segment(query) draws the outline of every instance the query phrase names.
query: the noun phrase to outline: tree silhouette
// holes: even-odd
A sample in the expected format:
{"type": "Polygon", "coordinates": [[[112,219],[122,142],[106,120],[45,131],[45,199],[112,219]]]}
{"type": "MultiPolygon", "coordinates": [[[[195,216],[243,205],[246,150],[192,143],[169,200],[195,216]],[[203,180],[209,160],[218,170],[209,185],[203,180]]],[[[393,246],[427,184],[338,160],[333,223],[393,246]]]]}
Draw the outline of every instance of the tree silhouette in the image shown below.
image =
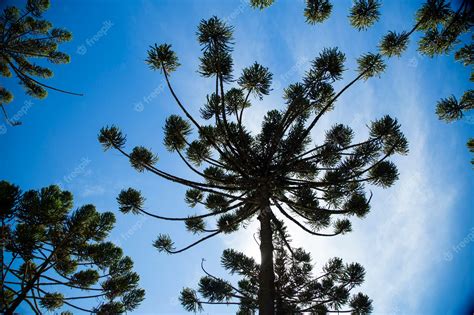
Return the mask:
{"type": "MultiPolygon", "coordinates": [[[[471,153],[474,153],[474,138],[472,138],[468,140],[467,145],[468,148],[471,153]]],[[[474,157],[471,161],[471,165],[472,163],[474,166],[474,157]]]]}
{"type": "MultiPolygon", "coordinates": [[[[360,30],[364,30],[371,26],[378,21],[380,14],[379,9],[381,5],[380,1],[376,0],[354,0],[350,11],[349,20],[352,26],[360,30]]],[[[304,15],[308,24],[314,24],[321,23],[328,19],[332,13],[333,3],[329,0],[305,0],[305,4],[304,15]]],[[[272,5],[276,1],[272,0],[250,0],[251,7],[259,9],[265,9],[272,5]]]]}
{"type": "MultiPolygon", "coordinates": [[[[474,45],[463,37],[464,34],[472,32],[474,20],[474,6],[471,1],[462,0],[457,8],[453,8],[449,2],[445,0],[429,0],[421,6],[416,15],[416,23],[410,32],[389,32],[383,39],[380,45],[380,49],[382,53],[389,57],[394,55],[399,56],[406,48],[408,44],[408,36],[415,31],[419,31],[423,34],[418,43],[418,49],[421,54],[432,57],[451,53],[453,50],[458,49],[454,54],[455,60],[460,62],[467,67],[471,67],[471,71],[470,81],[474,82],[474,73],[472,69],[474,62],[474,45]]],[[[459,100],[453,95],[438,101],[436,108],[436,113],[440,119],[449,122],[461,119],[467,111],[474,109],[474,90],[470,89],[465,92],[459,100]]]]}
{"type": "Polygon", "coordinates": [[[129,257],[123,256],[121,249],[110,242],[104,241],[113,227],[116,219],[111,212],[98,213],[93,205],[85,205],[72,212],[73,200],[71,193],[62,190],[57,186],[50,186],[37,191],[33,190],[22,193],[18,187],[5,181],[0,181],[0,214],[2,234],[2,272],[0,310],[1,314],[13,314],[20,304],[28,304],[33,314],[41,314],[45,311],[53,311],[64,306],[88,312],[100,314],[117,314],[135,309],[144,298],[144,291],[138,287],[139,276],[132,271],[133,263],[129,257]],[[92,310],[76,304],[83,300],[93,301],[93,299],[101,301],[92,310]]]}
{"type": "Polygon", "coordinates": [[[352,26],[360,31],[368,29],[370,27],[378,21],[380,17],[380,13],[379,10],[381,6],[380,2],[376,0],[355,0],[350,10],[349,20],[352,26]]]}
{"type": "Polygon", "coordinates": [[[215,88],[200,111],[202,118],[212,123],[205,125],[197,121],[180,100],[171,84],[170,75],[179,65],[177,56],[168,44],[150,47],[147,62],[150,67],[163,73],[172,96],[186,117],[172,115],[166,119],[164,145],[170,152],[175,152],[187,167],[202,179],[198,181],[179,177],[157,167],[158,157],[144,146],[136,146],[128,153],[125,148],[126,137],[117,126],[102,127],[98,137],[105,150],[114,148],[128,158],[132,166],[139,172],[148,171],[170,181],[189,187],[184,198],[190,206],[203,205],[210,211],[201,215],[195,214],[185,217],[167,217],[146,211],[144,204],[145,199],[138,190],[131,188],[122,191],[117,198],[122,212],[148,215],[162,220],[183,221],[189,231],[204,235],[195,242],[181,249],[176,249],[170,236],[160,234],[154,243],[156,249],[170,253],[179,253],[220,234],[232,233],[256,217],[260,222],[260,249],[261,253],[259,306],[260,314],[273,314],[274,286],[273,248],[271,222],[276,220],[276,214],[281,215],[312,235],[333,236],[351,231],[350,216],[364,217],[369,210],[370,197],[364,192],[366,184],[384,187],[390,187],[398,177],[397,167],[389,159],[393,154],[407,154],[407,142],[396,120],[387,116],[372,122],[369,127],[369,136],[366,141],[354,143],[352,128],[337,123],[327,132],[325,141],[320,145],[312,145],[311,132],[324,114],[331,110],[340,96],[355,83],[378,75],[386,68],[379,54],[366,54],[358,59],[357,76],[337,93],[332,86],[335,81],[342,79],[345,57],[337,48],[325,49],[316,57],[301,83],[292,84],[286,88],[284,98],[286,107],[283,111],[269,110],[263,119],[261,130],[258,134],[250,134],[243,122],[243,113],[251,104],[251,97],[261,99],[270,93],[272,75],[268,69],[256,63],[245,69],[237,80],[238,87],[230,87],[233,78],[232,45],[232,29],[216,17],[202,20],[198,28],[197,36],[203,50],[199,71],[202,76],[214,80],[215,88]],[[205,219],[216,218],[216,227],[208,228],[205,219]],[[194,132],[198,132],[194,140],[189,139],[194,132]]]}
{"type": "Polygon", "coordinates": [[[436,112],[440,119],[447,122],[451,122],[462,119],[466,111],[474,109],[474,90],[468,90],[459,101],[453,96],[446,98],[440,100],[437,105],[436,112]]]}
{"type": "MultiPolygon", "coordinates": [[[[311,255],[300,248],[292,248],[289,244],[285,227],[282,224],[278,227],[273,223],[275,254],[274,260],[275,272],[275,314],[301,314],[306,311],[315,314],[325,314],[329,312],[350,312],[354,314],[366,314],[372,311],[371,300],[365,295],[361,293],[350,296],[350,291],[364,282],[365,270],[361,265],[356,263],[346,264],[339,258],[333,258],[326,263],[320,275],[314,276],[311,255]]],[[[195,312],[202,311],[204,305],[240,305],[237,314],[254,314],[258,306],[259,276],[259,266],[254,259],[232,249],[227,249],[222,253],[221,264],[232,275],[236,274],[241,277],[236,285],[215,276],[204,269],[204,259],[200,265],[206,275],[200,279],[197,291],[190,288],[183,288],[179,299],[186,310],[195,312]]]]}
{"type": "MultiPolygon", "coordinates": [[[[46,79],[53,77],[53,71],[30,60],[34,58],[47,61],[53,64],[64,64],[70,61],[70,56],[58,50],[58,44],[72,40],[72,34],[67,30],[60,28],[53,28],[52,23],[42,18],[43,13],[48,9],[50,4],[49,0],[28,0],[25,9],[21,10],[13,6],[6,7],[0,17],[0,74],[4,77],[11,77],[15,75],[28,95],[41,99],[46,97],[48,89],[74,95],[83,95],[76,93],[70,92],[47,85],[34,78],[46,79]]],[[[13,94],[4,87],[0,86],[0,104],[6,120],[13,125],[21,124],[10,120],[4,107],[5,104],[10,103],[13,99],[13,94]]]]}
{"type": "Polygon", "coordinates": [[[253,8],[264,9],[270,6],[274,3],[274,0],[250,0],[250,4],[253,8]]]}
{"type": "MultiPolygon", "coordinates": [[[[474,63],[474,48],[472,30],[474,19],[474,6],[471,1],[465,0],[450,2],[446,0],[428,0],[416,11],[415,22],[410,31],[389,31],[382,39],[379,46],[380,53],[386,57],[400,57],[408,47],[410,35],[416,31],[421,32],[421,37],[418,42],[418,51],[423,55],[430,57],[452,53],[456,49],[455,60],[460,62],[465,66],[471,68],[470,82],[474,82],[474,72],[472,71],[474,63]],[[464,34],[470,34],[471,41],[464,34]]],[[[449,122],[461,119],[467,111],[474,109],[474,91],[470,88],[458,99],[453,95],[441,99],[436,106],[436,113],[440,119],[449,122]]],[[[382,2],[375,0],[355,0],[351,8],[349,16],[350,24],[358,30],[365,30],[374,24],[380,17],[380,9],[382,2]]],[[[330,16],[332,4],[327,0],[308,1],[304,13],[308,23],[313,24],[326,20],[330,16]],[[311,19],[311,15],[318,18],[311,19]]],[[[272,5],[274,1],[261,1],[255,0],[250,2],[252,7],[263,9],[272,5]]]]}

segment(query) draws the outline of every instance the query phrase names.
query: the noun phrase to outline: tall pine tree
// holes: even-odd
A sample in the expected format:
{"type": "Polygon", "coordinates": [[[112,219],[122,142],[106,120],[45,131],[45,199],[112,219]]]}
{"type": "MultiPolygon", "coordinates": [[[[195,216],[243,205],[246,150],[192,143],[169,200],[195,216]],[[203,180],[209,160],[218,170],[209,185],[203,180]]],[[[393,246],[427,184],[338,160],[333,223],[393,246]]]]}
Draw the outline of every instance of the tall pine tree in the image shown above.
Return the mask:
{"type": "Polygon", "coordinates": [[[31,314],[41,314],[47,311],[54,311],[63,307],[99,314],[116,314],[134,310],[144,298],[144,291],[138,287],[139,275],[132,270],[134,262],[128,257],[123,255],[122,250],[110,242],[105,241],[115,223],[115,216],[111,212],[98,213],[93,205],[85,205],[71,212],[73,205],[73,196],[68,191],[61,191],[58,186],[51,186],[37,190],[32,190],[22,193],[18,187],[5,181],[0,181],[0,198],[1,242],[2,250],[1,263],[2,267],[1,284],[0,314],[13,314],[20,305],[29,306],[31,314]],[[87,307],[96,303],[95,307],[87,307]]]}
{"type": "MultiPolygon", "coordinates": [[[[344,264],[342,259],[336,257],[328,261],[319,275],[314,275],[311,255],[300,248],[294,248],[290,246],[289,237],[283,224],[273,223],[275,254],[274,258],[275,274],[275,314],[281,315],[310,313],[311,314],[322,314],[342,312],[361,315],[372,312],[372,302],[367,295],[360,293],[350,295],[351,290],[363,283],[365,275],[365,269],[358,263],[344,264]]],[[[241,277],[235,285],[228,281],[213,275],[205,269],[202,260],[201,267],[206,275],[200,279],[197,291],[190,288],[184,288],[181,292],[180,299],[181,303],[186,310],[195,312],[202,311],[205,305],[240,305],[237,314],[254,314],[258,307],[259,277],[259,266],[254,259],[232,249],[227,249],[222,253],[221,264],[231,274],[241,277]]]]}
{"type": "Polygon", "coordinates": [[[339,91],[334,90],[333,83],[343,78],[345,55],[336,48],[325,49],[315,59],[302,81],[288,86],[284,94],[285,110],[269,110],[263,119],[261,130],[258,134],[250,134],[243,122],[244,110],[251,106],[252,98],[261,99],[270,93],[272,76],[267,68],[257,63],[243,69],[235,87],[229,86],[233,79],[232,42],[232,28],[217,18],[213,17],[200,23],[197,36],[202,48],[199,71],[203,77],[213,80],[215,86],[200,111],[203,121],[209,121],[207,125],[197,119],[178,96],[171,83],[170,76],[179,66],[178,57],[168,44],[152,46],[148,52],[147,62],[152,69],[160,71],[164,76],[171,94],[185,117],[172,115],[166,119],[164,145],[171,152],[176,153],[183,162],[200,180],[186,179],[157,167],[158,157],[144,146],[135,146],[130,152],[126,148],[126,137],[117,126],[103,127],[98,137],[105,150],[115,149],[126,157],[138,172],[147,171],[167,180],[189,187],[184,198],[191,208],[201,203],[210,211],[204,215],[193,214],[183,217],[166,217],[146,210],[143,195],[134,188],[123,190],[117,198],[122,212],[147,215],[161,220],[182,221],[190,232],[202,235],[196,242],[177,250],[170,236],[160,234],[153,244],[157,249],[169,253],[179,253],[217,235],[235,232],[247,222],[255,218],[260,222],[259,310],[261,314],[273,314],[275,297],[274,247],[272,240],[272,223],[277,222],[277,215],[289,220],[311,235],[322,236],[334,236],[352,231],[350,217],[364,217],[370,209],[370,200],[365,191],[367,184],[383,187],[390,187],[398,177],[397,167],[389,160],[394,154],[407,154],[407,142],[396,120],[387,115],[370,123],[368,140],[353,143],[354,131],[348,126],[337,124],[327,131],[325,141],[317,146],[312,143],[311,134],[323,115],[329,112],[343,93],[356,83],[379,75],[386,68],[379,54],[365,54],[359,58],[356,76],[339,91]],[[214,217],[215,227],[207,227],[206,222],[214,217]]]}
{"type": "MultiPolygon", "coordinates": [[[[32,61],[32,59],[44,60],[54,64],[64,64],[70,61],[70,56],[58,50],[58,45],[72,39],[72,33],[62,28],[53,28],[52,23],[42,18],[43,14],[50,6],[50,0],[28,0],[26,6],[23,10],[13,6],[6,7],[0,17],[0,75],[9,78],[15,75],[28,95],[41,99],[46,97],[48,89],[74,95],[83,95],[76,93],[70,92],[44,84],[38,79],[47,79],[53,77],[53,72],[49,68],[32,61]]],[[[10,121],[4,106],[13,100],[13,94],[4,87],[0,85],[0,104],[6,120],[13,125],[21,123],[16,121],[10,121]]]]}

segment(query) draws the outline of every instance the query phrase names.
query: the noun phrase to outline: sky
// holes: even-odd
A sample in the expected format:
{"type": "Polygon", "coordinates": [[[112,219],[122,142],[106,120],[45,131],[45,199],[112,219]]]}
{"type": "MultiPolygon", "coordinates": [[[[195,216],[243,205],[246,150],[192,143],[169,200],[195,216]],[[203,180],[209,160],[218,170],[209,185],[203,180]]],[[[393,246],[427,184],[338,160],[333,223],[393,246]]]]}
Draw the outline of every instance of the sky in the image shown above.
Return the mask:
{"type": "MultiPolygon", "coordinates": [[[[91,203],[102,211],[113,211],[118,222],[110,236],[134,261],[147,297],[134,314],[186,314],[177,298],[182,287],[195,287],[202,273],[200,269],[201,258],[206,258],[206,268],[219,276],[228,276],[218,262],[222,251],[230,247],[258,257],[258,247],[253,238],[258,227],[255,223],[236,233],[213,239],[184,253],[173,255],[162,254],[151,246],[158,233],[170,233],[178,248],[196,239],[180,224],[120,213],[115,199],[122,188],[132,187],[141,190],[146,199],[147,210],[165,215],[187,215],[195,212],[184,204],[184,188],[147,173],[138,173],[116,152],[104,152],[97,140],[99,129],[115,123],[127,136],[127,146],[143,145],[152,149],[159,157],[159,167],[179,175],[193,178],[193,174],[162,145],[164,120],[171,114],[180,114],[159,72],[151,71],[144,62],[148,47],[156,43],[171,43],[182,65],[172,76],[173,87],[196,117],[214,82],[197,74],[201,51],[195,36],[198,21],[217,15],[235,27],[234,69],[237,77],[243,68],[257,61],[271,70],[274,78],[272,93],[261,101],[256,100],[243,119],[250,130],[257,132],[266,110],[283,107],[282,92],[284,87],[301,79],[313,60],[324,47],[337,47],[347,55],[343,84],[355,78],[356,60],[361,54],[375,50],[381,36],[389,30],[408,30],[420,1],[383,1],[381,20],[369,31],[359,32],[350,27],[347,16],[351,0],[335,1],[333,14],[327,22],[317,25],[305,24],[303,15],[304,1],[281,0],[265,11],[252,10],[245,1],[217,0],[118,1],[66,0],[53,2],[45,17],[57,25],[73,32],[74,40],[59,47],[71,56],[71,63],[52,67],[55,75],[46,84],[85,94],[80,98],[51,91],[45,100],[31,99],[16,84],[16,78],[1,81],[14,92],[15,100],[6,107],[10,115],[22,121],[22,126],[12,127],[0,121],[2,156],[0,163],[0,176],[26,190],[57,184],[73,193],[76,207],[91,203]]],[[[326,239],[309,235],[288,223],[294,246],[301,246],[311,252],[317,271],[331,257],[341,257],[347,262],[359,262],[367,269],[366,281],[360,289],[374,300],[374,314],[468,314],[469,302],[474,300],[474,256],[473,171],[465,144],[474,131],[474,114],[448,125],[438,120],[434,112],[437,100],[453,94],[458,96],[473,85],[468,81],[469,71],[448,55],[431,59],[417,54],[415,36],[401,58],[389,59],[384,75],[354,85],[337,103],[335,109],[322,119],[312,133],[315,143],[321,142],[326,130],[336,123],[345,123],[353,128],[358,140],[368,136],[367,124],[387,114],[398,119],[409,142],[410,154],[393,159],[399,168],[400,178],[393,187],[385,190],[373,188],[372,210],[364,220],[353,220],[353,233],[326,239]]],[[[233,314],[233,307],[206,307],[204,314],[233,314]]],[[[2,1],[1,7],[13,4],[21,6],[25,1],[2,1]]]]}

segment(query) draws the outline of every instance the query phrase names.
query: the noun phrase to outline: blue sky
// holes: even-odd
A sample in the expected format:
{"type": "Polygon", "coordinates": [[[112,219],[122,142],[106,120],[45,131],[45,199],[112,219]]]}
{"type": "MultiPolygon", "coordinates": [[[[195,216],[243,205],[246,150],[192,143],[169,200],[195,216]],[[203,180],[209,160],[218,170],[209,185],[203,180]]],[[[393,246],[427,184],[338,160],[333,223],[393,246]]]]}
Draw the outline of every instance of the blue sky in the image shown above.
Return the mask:
{"type": "MultiPolygon", "coordinates": [[[[217,275],[226,275],[218,264],[222,250],[231,247],[256,255],[258,250],[252,236],[256,229],[255,224],[233,235],[214,239],[185,253],[169,256],[158,252],[150,245],[159,233],[170,233],[178,247],[195,239],[179,224],[118,213],[115,198],[121,189],[129,187],[140,189],[146,197],[148,210],[171,215],[191,215],[183,200],[185,189],[146,173],[138,173],[130,167],[128,161],[114,152],[104,153],[97,140],[97,133],[104,125],[117,124],[126,133],[129,147],[146,145],[159,155],[161,168],[188,177],[194,176],[162,145],[164,119],[171,114],[179,112],[165,87],[161,75],[148,69],[144,62],[149,44],[171,43],[182,65],[172,77],[175,89],[195,115],[213,84],[196,73],[200,49],[195,37],[196,27],[200,20],[215,15],[228,20],[235,28],[235,49],[234,56],[236,75],[245,67],[256,61],[270,68],[274,75],[274,91],[262,101],[257,101],[244,118],[250,129],[257,130],[265,111],[282,106],[282,88],[300,79],[312,59],[325,47],[339,47],[347,56],[345,83],[355,76],[355,59],[363,53],[374,50],[380,38],[386,31],[407,29],[421,1],[385,1],[382,8],[382,20],[366,32],[358,32],[349,26],[347,16],[351,0],[335,1],[334,13],[325,24],[313,26],[303,23],[303,1],[279,0],[274,6],[264,11],[251,10],[245,2],[209,0],[129,1],[54,1],[46,15],[55,25],[65,27],[73,32],[74,40],[60,47],[72,57],[71,64],[52,67],[56,75],[46,83],[62,88],[85,93],[82,98],[51,92],[46,100],[30,99],[10,80],[4,84],[15,92],[15,100],[6,107],[11,115],[18,113],[24,125],[17,127],[5,126],[0,142],[3,154],[0,163],[1,177],[26,189],[37,189],[57,182],[75,194],[75,206],[91,203],[101,210],[116,212],[117,225],[111,236],[133,259],[147,293],[146,299],[134,314],[185,314],[176,297],[183,286],[194,286],[201,275],[199,264],[206,257],[206,266],[217,275]]],[[[333,123],[345,123],[353,127],[359,140],[367,136],[366,124],[386,114],[398,118],[410,143],[410,155],[395,160],[399,167],[400,179],[391,189],[383,190],[375,189],[371,212],[366,219],[354,222],[354,232],[338,238],[322,239],[302,233],[295,226],[289,225],[295,245],[311,250],[318,269],[329,257],[338,256],[347,261],[357,261],[367,268],[367,279],[362,289],[374,300],[374,314],[461,314],[474,294],[474,221],[472,192],[474,187],[473,172],[465,143],[474,131],[474,115],[449,125],[439,121],[434,113],[435,101],[450,94],[459,95],[473,84],[468,82],[469,72],[448,55],[431,59],[418,55],[413,40],[408,50],[402,57],[389,60],[387,70],[381,78],[359,83],[352,87],[313,131],[316,143],[333,123]]],[[[232,307],[208,308],[206,314],[232,314],[232,307]]]]}

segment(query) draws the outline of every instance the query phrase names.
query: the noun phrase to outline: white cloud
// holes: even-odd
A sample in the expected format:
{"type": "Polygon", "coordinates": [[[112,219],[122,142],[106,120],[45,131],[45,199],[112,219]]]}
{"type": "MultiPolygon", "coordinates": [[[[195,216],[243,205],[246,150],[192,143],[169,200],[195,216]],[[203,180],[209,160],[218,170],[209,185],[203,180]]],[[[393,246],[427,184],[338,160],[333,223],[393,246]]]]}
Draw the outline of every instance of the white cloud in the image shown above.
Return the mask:
{"type": "Polygon", "coordinates": [[[105,193],[105,189],[103,186],[99,185],[86,185],[83,190],[81,194],[82,197],[86,197],[102,195],[105,193]]]}

